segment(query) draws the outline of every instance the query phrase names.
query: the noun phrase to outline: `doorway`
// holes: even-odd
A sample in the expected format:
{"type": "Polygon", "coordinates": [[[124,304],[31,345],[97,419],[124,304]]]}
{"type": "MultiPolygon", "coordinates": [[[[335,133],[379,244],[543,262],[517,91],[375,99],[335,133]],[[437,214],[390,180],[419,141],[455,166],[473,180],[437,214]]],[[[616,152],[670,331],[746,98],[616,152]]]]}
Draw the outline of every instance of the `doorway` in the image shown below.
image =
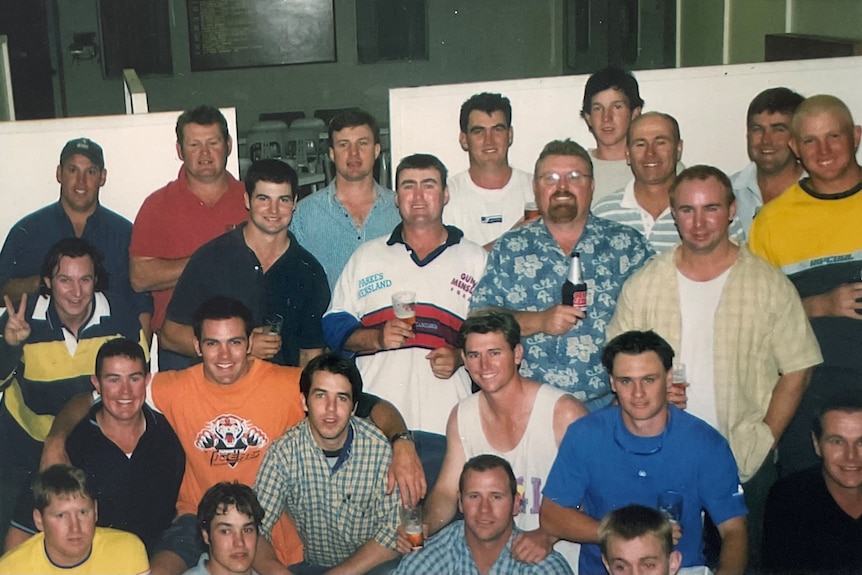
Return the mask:
{"type": "Polygon", "coordinates": [[[54,97],[54,70],[51,59],[51,44],[49,36],[49,22],[53,21],[48,3],[55,0],[0,0],[0,34],[4,34],[8,37],[10,66],[12,80],[16,119],[21,120],[54,118],[56,115],[54,97]]]}

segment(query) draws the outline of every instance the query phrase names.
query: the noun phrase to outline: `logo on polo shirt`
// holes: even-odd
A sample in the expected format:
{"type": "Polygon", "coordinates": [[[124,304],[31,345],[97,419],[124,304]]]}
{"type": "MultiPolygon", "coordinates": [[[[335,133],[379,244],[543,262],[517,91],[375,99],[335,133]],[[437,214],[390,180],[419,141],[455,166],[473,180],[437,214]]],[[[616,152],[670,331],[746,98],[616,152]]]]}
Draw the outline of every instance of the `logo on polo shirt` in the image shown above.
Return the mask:
{"type": "Polygon", "coordinates": [[[465,273],[461,273],[460,276],[452,278],[450,284],[450,291],[454,291],[458,295],[465,297],[471,296],[477,284],[477,280],[472,275],[465,273]]]}
{"type": "Polygon", "coordinates": [[[195,445],[199,450],[210,453],[210,466],[227,465],[234,467],[241,461],[258,458],[262,455],[264,446],[270,441],[264,431],[255,425],[251,421],[232,414],[223,414],[208,422],[198,434],[195,441],[195,445]]]}

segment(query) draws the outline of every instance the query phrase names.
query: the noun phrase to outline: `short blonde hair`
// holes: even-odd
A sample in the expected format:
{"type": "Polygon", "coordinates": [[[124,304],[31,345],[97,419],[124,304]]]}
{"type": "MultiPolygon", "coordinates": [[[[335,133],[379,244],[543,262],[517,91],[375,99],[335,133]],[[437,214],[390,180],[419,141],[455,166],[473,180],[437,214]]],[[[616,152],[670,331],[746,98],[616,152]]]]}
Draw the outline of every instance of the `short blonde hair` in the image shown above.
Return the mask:
{"type": "Polygon", "coordinates": [[[854,125],[852,114],[846,104],[841,100],[833,95],[823,94],[819,94],[807,98],[797,107],[792,119],[791,130],[793,138],[796,139],[799,135],[803,118],[826,113],[834,115],[841,123],[843,128],[852,136],[854,125]]]}

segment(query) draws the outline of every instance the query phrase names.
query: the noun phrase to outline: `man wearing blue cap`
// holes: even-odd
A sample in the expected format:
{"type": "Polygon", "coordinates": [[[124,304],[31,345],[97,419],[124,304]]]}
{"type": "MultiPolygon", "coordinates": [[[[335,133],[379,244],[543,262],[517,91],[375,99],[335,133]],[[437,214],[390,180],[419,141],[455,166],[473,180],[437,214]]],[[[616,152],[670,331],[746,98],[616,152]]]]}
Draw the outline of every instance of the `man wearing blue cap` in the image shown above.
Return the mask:
{"type": "Polygon", "coordinates": [[[86,240],[99,251],[109,278],[109,287],[112,292],[126,299],[139,315],[143,327],[149,338],[149,325],[153,307],[150,293],[137,293],[132,290],[129,279],[129,265],[128,256],[132,225],[127,219],[99,204],[99,190],[105,183],[107,175],[102,147],[88,138],[77,138],[67,142],[62,150],[55,177],[60,185],[59,201],[27,215],[12,227],[0,252],[0,291],[14,302],[19,301],[22,294],[35,292],[39,287],[40,267],[50,247],[65,237],[78,237],[86,240]]]}

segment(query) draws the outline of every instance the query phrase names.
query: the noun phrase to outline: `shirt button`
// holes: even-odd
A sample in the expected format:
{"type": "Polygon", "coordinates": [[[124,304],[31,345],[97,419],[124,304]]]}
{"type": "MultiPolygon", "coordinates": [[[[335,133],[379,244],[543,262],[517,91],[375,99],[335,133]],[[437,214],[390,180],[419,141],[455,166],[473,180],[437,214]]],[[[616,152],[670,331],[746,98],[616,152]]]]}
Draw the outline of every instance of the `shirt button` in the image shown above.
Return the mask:
{"type": "Polygon", "coordinates": [[[639,470],[638,472],[638,476],[641,477],[645,477],[647,476],[647,472],[643,470],[639,470]]]}

